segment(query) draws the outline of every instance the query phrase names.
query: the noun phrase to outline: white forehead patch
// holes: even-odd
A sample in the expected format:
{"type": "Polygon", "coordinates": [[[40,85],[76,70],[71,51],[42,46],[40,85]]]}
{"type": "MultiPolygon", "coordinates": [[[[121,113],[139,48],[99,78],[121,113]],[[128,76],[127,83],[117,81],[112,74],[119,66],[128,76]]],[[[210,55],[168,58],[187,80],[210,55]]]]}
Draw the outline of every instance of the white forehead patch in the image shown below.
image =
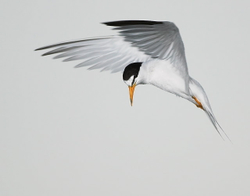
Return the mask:
{"type": "Polygon", "coordinates": [[[125,81],[124,79],[124,81],[128,86],[132,86],[132,84],[134,80],[134,75],[132,75],[129,79],[125,81]]]}

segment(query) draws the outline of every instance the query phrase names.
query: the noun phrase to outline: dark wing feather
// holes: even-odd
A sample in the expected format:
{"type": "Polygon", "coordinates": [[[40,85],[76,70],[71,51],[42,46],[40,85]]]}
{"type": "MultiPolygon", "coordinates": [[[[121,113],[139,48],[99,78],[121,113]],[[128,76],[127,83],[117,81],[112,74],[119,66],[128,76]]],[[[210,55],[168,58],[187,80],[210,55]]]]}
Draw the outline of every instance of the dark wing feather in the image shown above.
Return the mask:
{"type": "Polygon", "coordinates": [[[121,36],[125,37],[125,41],[130,42],[133,46],[137,47],[141,51],[153,58],[158,58],[164,60],[170,59],[173,63],[177,63],[186,64],[184,45],[181,38],[178,27],[174,23],[165,21],[166,22],[155,21],[134,20],[130,21],[121,21],[107,22],[103,24],[114,27],[114,30],[118,30],[121,36]]]}

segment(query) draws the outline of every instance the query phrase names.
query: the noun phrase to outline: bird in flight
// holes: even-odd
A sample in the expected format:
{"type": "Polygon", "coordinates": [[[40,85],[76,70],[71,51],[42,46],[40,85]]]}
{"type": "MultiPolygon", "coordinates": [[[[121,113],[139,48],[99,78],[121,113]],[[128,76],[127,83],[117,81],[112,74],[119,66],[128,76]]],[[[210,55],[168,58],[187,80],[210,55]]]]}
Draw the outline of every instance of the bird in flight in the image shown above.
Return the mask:
{"type": "Polygon", "coordinates": [[[151,84],[165,91],[169,92],[185,99],[191,102],[201,109],[207,114],[213,125],[223,139],[222,133],[229,139],[218,123],[213,113],[207,96],[203,88],[199,82],[189,76],[185,53],[184,45],[177,27],[174,23],[167,21],[128,20],[124,21],[115,21],[102,23],[108,26],[112,26],[114,30],[119,31],[118,35],[89,39],[85,39],[74,41],[59,43],[35,49],[40,50],[51,49],[42,56],[57,54],[54,59],[62,58],[66,61],[82,60],[79,64],[75,66],[76,68],[88,66],[90,70],[95,69],[101,69],[101,71],[109,70],[113,73],[119,72],[123,72],[123,79],[129,88],[129,92],[131,105],[133,104],[133,96],[136,85],[151,84]]]}

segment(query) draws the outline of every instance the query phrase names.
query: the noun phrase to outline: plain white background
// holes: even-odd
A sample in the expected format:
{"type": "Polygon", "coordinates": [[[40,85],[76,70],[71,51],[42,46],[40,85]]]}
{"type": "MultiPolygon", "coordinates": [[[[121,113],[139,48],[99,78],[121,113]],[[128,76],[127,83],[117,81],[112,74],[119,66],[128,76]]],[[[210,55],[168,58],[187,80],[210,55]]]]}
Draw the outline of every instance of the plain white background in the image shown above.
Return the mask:
{"type": "Polygon", "coordinates": [[[250,28],[249,1],[237,1],[219,0],[195,1],[157,0],[151,1],[139,0],[94,0],[90,1],[80,0],[7,1],[3,0],[0,7],[1,42],[0,93],[0,196],[54,196],[83,195],[94,196],[98,195],[117,196],[155,196],[172,195],[177,196],[196,195],[209,196],[214,195],[245,196],[250,194],[250,168],[249,84],[250,28]],[[50,57],[41,57],[42,52],[33,52],[36,48],[55,43],[83,38],[115,34],[110,28],[99,23],[123,19],[144,19],[173,21],[179,27],[185,46],[190,75],[201,83],[206,91],[215,114],[220,124],[230,137],[233,143],[222,141],[204,112],[185,100],[151,86],[137,86],[134,97],[134,107],[130,106],[127,86],[123,83],[121,74],[111,74],[107,72],[89,71],[85,68],[73,69],[78,62],[63,63],[50,57]]]}

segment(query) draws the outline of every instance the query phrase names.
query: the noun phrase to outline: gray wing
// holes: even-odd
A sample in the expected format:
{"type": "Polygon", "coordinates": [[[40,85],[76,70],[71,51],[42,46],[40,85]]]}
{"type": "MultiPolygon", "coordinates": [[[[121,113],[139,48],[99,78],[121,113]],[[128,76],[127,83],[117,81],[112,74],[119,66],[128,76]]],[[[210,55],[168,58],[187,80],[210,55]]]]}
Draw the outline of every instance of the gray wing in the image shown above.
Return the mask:
{"type": "Polygon", "coordinates": [[[81,62],[75,66],[77,68],[85,66],[89,66],[90,70],[94,69],[111,70],[113,74],[116,72],[123,71],[126,66],[131,63],[136,62],[142,62],[147,61],[150,57],[146,55],[135,47],[132,47],[130,43],[124,41],[122,37],[116,36],[109,37],[100,38],[92,39],[88,39],[61,43],[47,46],[36,49],[37,50],[54,49],[50,51],[43,54],[42,56],[52,55],[53,54],[57,54],[53,59],[64,58],[64,62],[70,61],[81,60],[81,62]]]}
{"type": "Polygon", "coordinates": [[[178,65],[180,64],[186,68],[186,63],[183,44],[177,27],[173,23],[169,22],[143,21],[116,21],[114,22],[109,22],[103,23],[109,26],[113,26],[115,30],[119,30],[119,36],[114,36],[101,38],[81,40],[56,44],[36,49],[37,50],[54,49],[42,55],[44,56],[54,54],[59,54],[53,58],[65,58],[64,61],[82,60],[83,61],[75,67],[89,66],[89,69],[95,69],[110,70],[113,72],[123,71],[128,64],[135,62],[144,62],[150,59],[157,58],[163,60],[171,60],[172,63],[178,65]]]}
{"type": "Polygon", "coordinates": [[[177,27],[174,23],[170,22],[143,21],[117,21],[113,22],[109,22],[103,23],[109,26],[113,26],[115,30],[119,31],[120,35],[124,37],[126,41],[132,44],[132,46],[137,47],[146,54],[154,58],[164,59],[177,58],[185,58],[184,47],[179,31],[177,27]]]}

